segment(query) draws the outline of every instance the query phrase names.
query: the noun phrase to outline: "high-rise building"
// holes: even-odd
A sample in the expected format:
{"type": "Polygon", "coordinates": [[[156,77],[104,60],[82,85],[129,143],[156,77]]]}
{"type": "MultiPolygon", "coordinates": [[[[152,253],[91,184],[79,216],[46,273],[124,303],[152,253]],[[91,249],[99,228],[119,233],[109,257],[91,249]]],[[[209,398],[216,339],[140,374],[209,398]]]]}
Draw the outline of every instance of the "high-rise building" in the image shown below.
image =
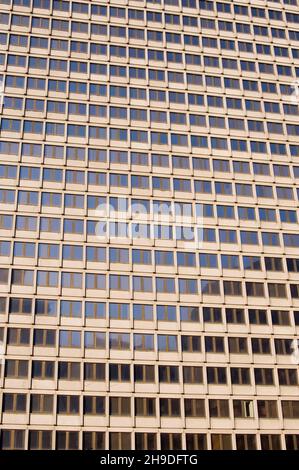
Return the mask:
{"type": "Polygon", "coordinates": [[[299,147],[298,143],[299,65],[299,10],[297,0],[148,0],[75,1],[49,0],[0,0],[0,57],[1,113],[0,154],[0,339],[1,343],[0,444],[1,449],[299,449],[298,343],[299,323],[299,254],[298,213],[299,147]]]}

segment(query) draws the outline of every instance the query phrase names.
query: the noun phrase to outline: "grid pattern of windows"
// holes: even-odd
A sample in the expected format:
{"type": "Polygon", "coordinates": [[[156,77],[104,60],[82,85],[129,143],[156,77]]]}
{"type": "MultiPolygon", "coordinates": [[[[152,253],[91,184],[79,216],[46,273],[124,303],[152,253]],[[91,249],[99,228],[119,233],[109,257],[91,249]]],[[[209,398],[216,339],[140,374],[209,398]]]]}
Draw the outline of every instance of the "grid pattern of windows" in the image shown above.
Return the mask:
{"type": "Polygon", "coordinates": [[[264,449],[299,449],[299,417],[297,347],[299,328],[299,256],[298,214],[299,147],[298,143],[299,13],[297,0],[206,0],[112,0],[108,1],[2,0],[0,7],[0,81],[1,87],[0,164],[0,335],[5,361],[0,367],[0,449],[264,449]]]}

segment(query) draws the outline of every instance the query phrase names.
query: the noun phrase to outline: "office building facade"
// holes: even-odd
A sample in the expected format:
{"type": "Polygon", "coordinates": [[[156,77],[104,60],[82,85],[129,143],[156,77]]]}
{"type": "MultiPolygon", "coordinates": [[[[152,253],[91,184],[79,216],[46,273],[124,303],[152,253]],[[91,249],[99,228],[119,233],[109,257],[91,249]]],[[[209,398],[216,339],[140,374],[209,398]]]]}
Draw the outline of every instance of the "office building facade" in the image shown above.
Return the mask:
{"type": "Polygon", "coordinates": [[[155,449],[170,450],[233,449],[299,449],[298,344],[299,321],[298,192],[299,168],[298,123],[299,85],[299,10],[297,0],[206,0],[118,0],[112,1],[0,0],[0,39],[1,121],[0,144],[0,338],[1,344],[0,443],[1,449],[155,449]]]}

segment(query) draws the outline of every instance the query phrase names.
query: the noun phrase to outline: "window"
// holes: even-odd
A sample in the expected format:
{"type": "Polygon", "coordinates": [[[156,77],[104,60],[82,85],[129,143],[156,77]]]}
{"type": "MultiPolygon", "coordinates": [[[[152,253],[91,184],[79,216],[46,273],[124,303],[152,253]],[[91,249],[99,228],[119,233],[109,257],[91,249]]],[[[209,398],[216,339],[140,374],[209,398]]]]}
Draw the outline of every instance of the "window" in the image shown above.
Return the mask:
{"type": "Polygon", "coordinates": [[[198,384],[203,383],[203,374],[202,367],[198,366],[183,366],[183,379],[184,383],[189,384],[198,384]]]}
{"type": "Polygon", "coordinates": [[[233,404],[234,416],[236,418],[250,418],[254,417],[253,408],[253,402],[249,400],[233,400],[233,404]]]}
{"type": "Polygon", "coordinates": [[[190,451],[193,450],[207,450],[207,439],[205,434],[195,434],[187,433],[186,436],[186,449],[190,451]]]}
{"type": "Polygon", "coordinates": [[[242,296],[242,283],[238,281],[224,281],[223,286],[224,284],[224,293],[225,295],[234,296],[242,296]]]}
{"type": "Polygon", "coordinates": [[[57,287],[58,283],[58,272],[52,271],[38,271],[37,274],[37,286],[42,287],[57,287]]]}
{"type": "Polygon", "coordinates": [[[105,397],[95,396],[84,396],[84,406],[83,404],[84,415],[104,415],[105,413],[105,397]]]}
{"type": "Polygon", "coordinates": [[[281,404],[282,404],[282,409],[283,417],[286,419],[298,419],[299,413],[299,401],[293,400],[283,400],[281,404]]]}
{"type": "Polygon", "coordinates": [[[110,381],[119,381],[117,382],[126,381],[126,382],[130,381],[130,365],[126,364],[110,364],[109,367],[109,375],[110,381]]]}
{"type": "Polygon", "coordinates": [[[124,304],[120,303],[118,304],[114,303],[110,303],[109,306],[109,318],[112,319],[129,319],[129,304],[124,304]]]}
{"type": "Polygon", "coordinates": [[[56,300],[42,299],[36,299],[35,306],[35,315],[56,316],[57,314],[57,302],[56,300]]]}
{"type": "Polygon", "coordinates": [[[80,363],[76,362],[66,362],[62,361],[58,363],[58,378],[61,380],[80,380],[80,363]]]}
{"type": "Polygon", "coordinates": [[[166,451],[173,450],[178,450],[182,449],[182,441],[181,434],[175,433],[161,433],[160,438],[161,436],[161,450],[168,450],[166,451]]]}
{"type": "Polygon", "coordinates": [[[231,381],[233,385],[246,385],[251,383],[250,373],[250,369],[248,368],[243,368],[233,367],[230,369],[231,377],[231,381]]]}
{"type": "Polygon", "coordinates": [[[257,449],[257,445],[256,438],[255,434],[237,434],[236,437],[236,444],[237,450],[255,450],[257,449]]]}
{"type": "Polygon", "coordinates": [[[176,351],[178,350],[177,337],[178,336],[172,335],[158,335],[158,350],[161,351],[169,352],[176,351]]]}
{"type": "Polygon", "coordinates": [[[227,379],[226,370],[224,367],[207,367],[207,380],[209,384],[225,384],[227,383],[227,379]]]}
{"type": "Polygon", "coordinates": [[[205,350],[206,352],[217,353],[224,353],[225,349],[224,348],[224,339],[223,337],[213,336],[206,336],[205,339],[205,350]]]}
{"type": "Polygon", "coordinates": [[[32,450],[51,450],[52,448],[52,431],[33,430],[29,430],[29,449],[32,450]]]}
{"type": "Polygon", "coordinates": [[[211,418],[228,418],[229,416],[229,402],[228,400],[220,399],[210,399],[209,402],[209,413],[211,418]]]}
{"type": "Polygon", "coordinates": [[[275,338],[274,342],[275,346],[275,350],[277,355],[291,355],[292,353],[292,340],[290,339],[281,339],[275,338]]]}
{"type": "Polygon", "coordinates": [[[213,254],[204,253],[200,253],[199,256],[200,267],[203,268],[217,268],[218,266],[218,260],[217,255],[213,254]]]}
{"type": "Polygon", "coordinates": [[[281,310],[271,310],[271,314],[272,324],[275,325],[282,326],[286,326],[290,325],[290,318],[289,311],[281,310]]]}
{"type": "Polygon", "coordinates": [[[231,324],[237,323],[235,324],[241,323],[239,324],[245,323],[245,318],[244,311],[243,309],[233,308],[227,308],[225,309],[226,315],[226,319],[227,323],[233,323],[231,324]]]}
{"type": "Polygon", "coordinates": [[[249,315],[249,320],[250,324],[265,325],[268,323],[266,310],[256,309],[249,309],[248,313],[249,315]]]}
{"type": "Polygon", "coordinates": [[[91,431],[84,431],[83,434],[83,450],[104,450],[105,448],[105,433],[103,432],[91,431]]]}
{"type": "Polygon", "coordinates": [[[32,362],[32,378],[34,379],[45,380],[49,380],[54,379],[54,373],[55,363],[52,361],[45,361],[35,360],[33,361],[32,362]]]}
{"type": "Polygon", "coordinates": [[[82,306],[81,302],[77,301],[70,301],[62,300],[60,304],[60,315],[63,317],[67,317],[80,318],[82,313],[82,306]]]}
{"type": "Polygon", "coordinates": [[[60,414],[68,414],[72,415],[75,414],[79,414],[79,396],[71,395],[58,395],[57,400],[57,413],[60,414]]]}
{"type": "Polygon", "coordinates": [[[91,381],[104,381],[105,379],[105,364],[99,363],[93,363],[85,362],[84,365],[84,380],[91,381]]]}
{"type": "Polygon", "coordinates": [[[79,433],[76,431],[56,431],[56,450],[78,450],[79,448],[79,433]]]}
{"type": "Polygon", "coordinates": [[[134,334],[134,350],[139,351],[153,351],[154,349],[154,336],[149,334],[134,334]]]}
{"type": "Polygon", "coordinates": [[[154,366],[148,365],[136,365],[138,364],[134,365],[134,378],[135,382],[148,382],[150,383],[154,382],[155,376],[155,370],[154,366]]]}
{"type": "Polygon", "coordinates": [[[279,434],[274,434],[270,435],[264,434],[262,435],[261,436],[261,449],[264,450],[281,450],[281,438],[279,434]]]}
{"type": "Polygon", "coordinates": [[[131,448],[131,434],[126,432],[110,432],[109,435],[109,449],[114,450],[130,450],[131,448]]]}
{"type": "Polygon", "coordinates": [[[135,416],[155,416],[156,414],[156,408],[155,404],[156,400],[155,398],[135,398],[135,416]]]}
{"type": "Polygon", "coordinates": [[[25,448],[25,431],[23,430],[9,430],[3,429],[1,433],[1,449],[6,450],[24,450],[25,448]]]}
{"type": "Polygon", "coordinates": [[[286,449],[289,450],[298,450],[299,446],[299,435],[297,434],[286,434],[285,437],[286,445],[286,449]]]}
{"type": "Polygon", "coordinates": [[[215,280],[201,280],[201,291],[203,295],[219,295],[220,293],[220,285],[219,281],[215,280]]]}
{"type": "Polygon", "coordinates": [[[181,321],[192,322],[198,322],[199,320],[199,308],[197,307],[184,306],[180,306],[180,319],[181,321]]]}
{"type": "Polygon", "coordinates": [[[18,269],[13,269],[12,272],[12,283],[13,285],[26,286],[32,286],[33,284],[33,272],[32,270],[18,269]]]}
{"type": "Polygon", "coordinates": [[[269,338],[251,338],[252,352],[255,354],[270,354],[271,352],[271,347],[269,338]]]}
{"type": "Polygon", "coordinates": [[[0,271],[0,284],[3,285],[8,284],[8,279],[9,273],[8,269],[5,269],[1,268],[0,271]]]}
{"type": "Polygon", "coordinates": [[[152,320],[153,318],[153,308],[151,305],[143,304],[133,304],[133,316],[134,320],[141,320],[145,321],[152,320]]]}
{"type": "Polygon", "coordinates": [[[256,368],[254,369],[254,373],[255,381],[256,385],[274,385],[274,378],[273,369],[267,368],[256,368]]]}
{"type": "Polygon", "coordinates": [[[5,363],[5,377],[10,378],[18,379],[19,378],[23,378],[23,379],[28,377],[28,361],[24,360],[19,360],[7,359],[5,363]]]}
{"type": "Polygon", "coordinates": [[[229,352],[232,354],[244,354],[248,353],[247,338],[241,337],[230,337],[228,338],[229,352]]]}
{"type": "Polygon", "coordinates": [[[279,384],[283,386],[284,385],[290,386],[294,385],[298,385],[298,381],[297,370],[295,369],[278,369],[278,376],[279,384]]]}
{"type": "Polygon", "coordinates": [[[259,297],[264,297],[264,285],[263,283],[255,282],[247,282],[245,283],[246,287],[246,293],[248,296],[259,297]]]}
{"type": "Polygon", "coordinates": [[[32,299],[24,298],[12,298],[14,297],[10,298],[9,309],[9,313],[18,314],[30,314],[32,310],[32,299]]]}
{"type": "Polygon", "coordinates": [[[131,399],[128,397],[110,397],[109,400],[109,405],[110,415],[113,416],[130,416],[131,412],[131,399]]]}
{"type": "Polygon", "coordinates": [[[81,346],[81,335],[80,331],[61,330],[59,333],[59,341],[60,347],[80,348],[81,346]]]}
{"type": "Polygon", "coordinates": [[[27,402],[27,396],[26,394],[12,393],[4,393],[3,396],[3,403],[2,408],[4,413],[24,413],[26,412],[27,402]]]}
{"type": "Polygon", "coordinates": [[[45,394],[32,394],[31,397],[30,409],[31,413],[38,414],[52,414],[53,412],[53,400],[54,396],[53,395],[45,394]]]}
{"type": "Polygon", "coordinates": [[[53,328],[53,330],[43,329],[35,329],[34,332],[34,344],[35,346],[44,347],[54,347],[56,344],[56,332],[53,328]]]}
{"type": "MultiPolygon", "coordinates": [[[[106,334],[101,332],[84,331],[84,347],[87,349],[105,349],[106,345],[106,334]]],[[[79,342],[77,346],[74,347],[79,347],[79,342]]],[[[75,346],[71,346],[69,347],[73,347],[75,346]]]]}
{"type": "Polygon", "coordinates": [[[178,383],[179,381],[179,370],[177,366],[164,366],[159,365],[159,382],[164,383],[178,383]]]}
{"type": "Polygon", "coordinates": [[[159,399],[160,405],[160,416],[163,417],[167,416],[168,417],[173,417],[180,416],[181,412],[180,399],[172,398],[161,398],[159,399]]]}
{"type": "Polygon", "coordinates": [[[182,335],[181,338],[181,342],[182,352],[200,352],[201,350],[201,337],[197,336],[190,336],[182,335]]]}
{"type": "Polygon", "coordinates": [[[9,328],[8,331],[7,343],[11,345],[18,346],[28,346],[30,343],[30,330],[27,328],[9,328]]]}
{"type": "Polygon", "coordinates": [[[157,447],[157,441],[156,434],[152,433],[137,433],[139,432],[135,433],[135,449],[138,450],[155,450],[157,447]]]}

